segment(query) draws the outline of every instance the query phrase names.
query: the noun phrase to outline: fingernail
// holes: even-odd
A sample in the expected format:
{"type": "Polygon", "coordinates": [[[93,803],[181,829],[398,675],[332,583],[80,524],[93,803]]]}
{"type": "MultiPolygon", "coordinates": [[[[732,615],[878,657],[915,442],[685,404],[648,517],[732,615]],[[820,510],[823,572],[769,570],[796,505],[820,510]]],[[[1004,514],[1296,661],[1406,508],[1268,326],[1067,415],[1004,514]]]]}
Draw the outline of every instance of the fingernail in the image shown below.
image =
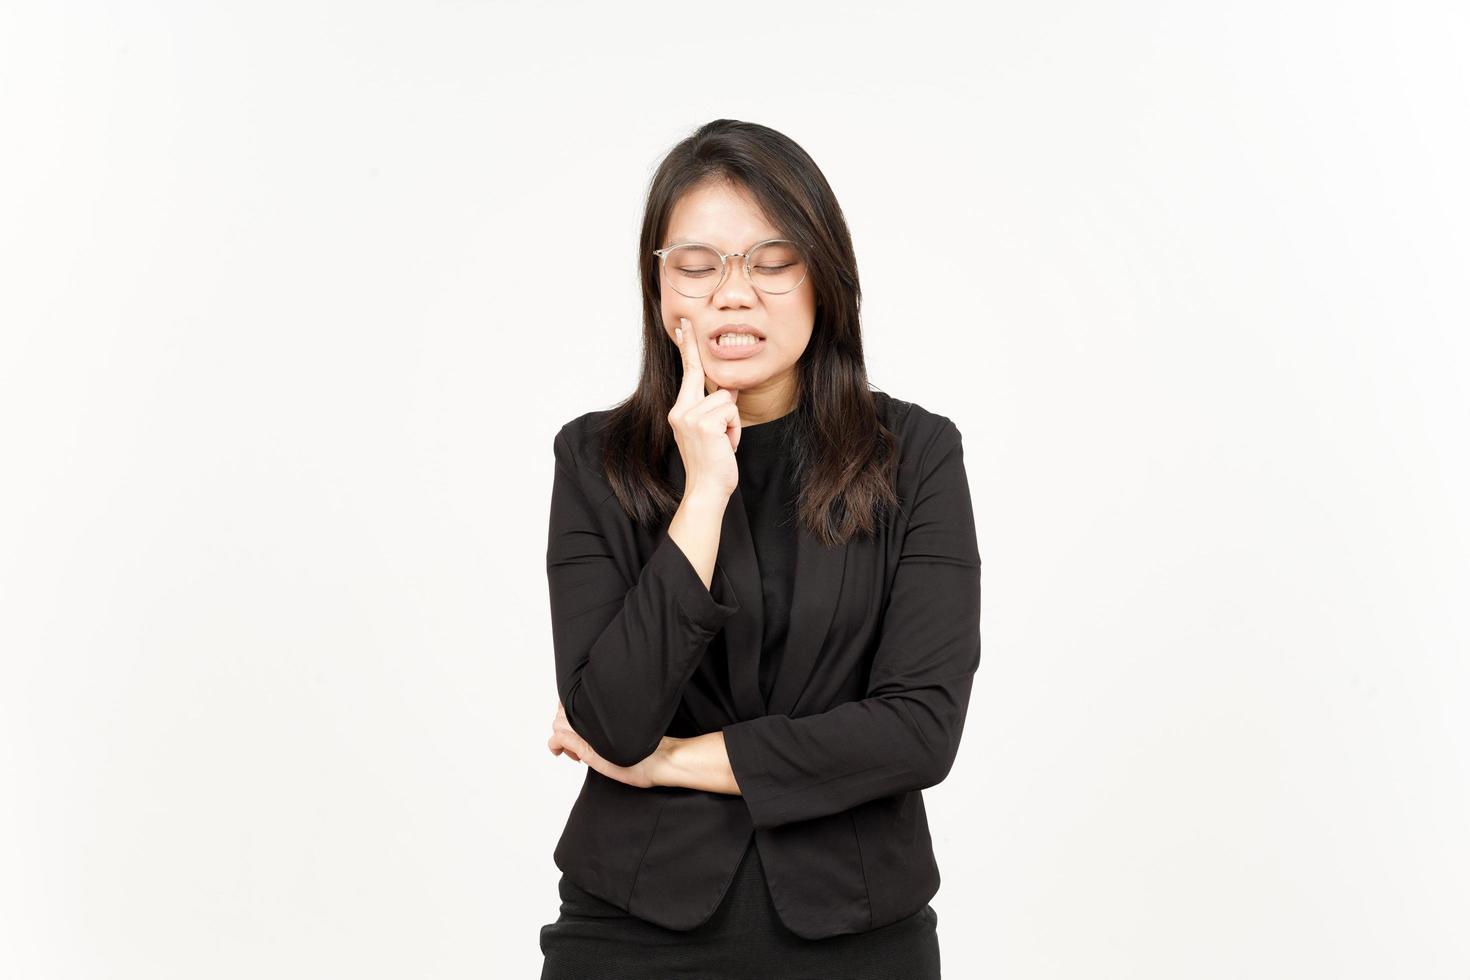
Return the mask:
{"type": "Polygon", "coordinates": [[[682,329],[676,326],[675,333],[676,342],[682,343],[682,329]]]}

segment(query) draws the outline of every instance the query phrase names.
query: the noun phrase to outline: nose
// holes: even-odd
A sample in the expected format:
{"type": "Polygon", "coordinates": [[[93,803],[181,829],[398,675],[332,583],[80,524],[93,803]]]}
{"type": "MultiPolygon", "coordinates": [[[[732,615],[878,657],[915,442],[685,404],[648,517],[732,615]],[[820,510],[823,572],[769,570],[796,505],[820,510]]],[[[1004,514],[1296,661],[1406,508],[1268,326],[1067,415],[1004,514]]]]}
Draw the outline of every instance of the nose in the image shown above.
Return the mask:
{"type": "Polygon", "coordinates": [[[736,253],[727,257],[724,279],[710,297],[717,307],[722,309],[737,308],[748,308],[754,300],[754,289],[745,270],[746,256],[742,253],[736,253]]]}

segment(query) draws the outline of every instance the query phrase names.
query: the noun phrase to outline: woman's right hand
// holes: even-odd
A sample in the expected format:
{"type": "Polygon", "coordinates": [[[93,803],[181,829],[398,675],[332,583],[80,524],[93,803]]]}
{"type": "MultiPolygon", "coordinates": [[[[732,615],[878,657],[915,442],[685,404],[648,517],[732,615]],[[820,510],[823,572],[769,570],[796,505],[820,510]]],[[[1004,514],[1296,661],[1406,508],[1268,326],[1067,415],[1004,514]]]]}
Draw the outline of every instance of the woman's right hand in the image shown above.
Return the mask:
{"type": "Polygon", "coordinates": [[[737,405],[738,390],[718,388],[712,393],[706,395],[704,374],[698,340],[688,320],[680,317],[680,330],[676,333],[683,361],[683,382],[668,416],[685,469],[685,496],[702,493],[727,499],[734,491],[738,482],[738,471],[735,454],[740,434],[740,420],[737,405]]]}

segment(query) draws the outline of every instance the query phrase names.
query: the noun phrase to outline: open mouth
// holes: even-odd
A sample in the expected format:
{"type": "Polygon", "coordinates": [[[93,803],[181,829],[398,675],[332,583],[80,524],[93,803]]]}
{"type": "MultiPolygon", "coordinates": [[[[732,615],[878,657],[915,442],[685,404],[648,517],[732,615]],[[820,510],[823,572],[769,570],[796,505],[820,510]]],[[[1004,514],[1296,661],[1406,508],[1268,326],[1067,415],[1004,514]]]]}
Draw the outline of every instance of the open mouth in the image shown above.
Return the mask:
{"type": "Polygon", "coordinates": [[[728,332],[714,336],[713,341],[717,346],[731,348],[745,346],[753,346],[762,342],[764,338],[756,334],[748,333],[728,332]]]}
{"type": "Polygon", "coordinates": [[[717,327],[711,335],[711,342],[718,344],[725,338],[729,338],[726,342],[734,341],[739,342],[741,337],[747,337],[756,341],[765,340],[764,335],[749,324],[732,323],[717,327]]]}
{"type": "Polygon", "coordinates": [[[766,342],[763,336],[748,329],[734,330],[722,329],[709,336],[708,343],[712,356],[723,359],[738,359],[754,356],[763,350],[766,342]]]}

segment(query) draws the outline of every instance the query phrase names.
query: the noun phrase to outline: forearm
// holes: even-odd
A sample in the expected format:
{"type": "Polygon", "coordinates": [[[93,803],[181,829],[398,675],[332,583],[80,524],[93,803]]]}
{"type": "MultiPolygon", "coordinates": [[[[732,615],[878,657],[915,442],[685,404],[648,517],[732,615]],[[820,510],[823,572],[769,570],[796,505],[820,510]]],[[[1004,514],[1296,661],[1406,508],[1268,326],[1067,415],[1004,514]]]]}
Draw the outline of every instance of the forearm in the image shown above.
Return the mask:
{"type": "Polygon", "coordinates": [[[682,550],[707,588],[711,586],[728,498],[692,492],[684,496],[669,525],[668,534],[682,550]]]}
{"type": "Polygon", "coordinates": [[[733,795],[742,795],[731,769],[722,730],[690,738],[666,737],[655,755],[656,762],[651,777],[656,785],[680,787],[733,795]]]}

